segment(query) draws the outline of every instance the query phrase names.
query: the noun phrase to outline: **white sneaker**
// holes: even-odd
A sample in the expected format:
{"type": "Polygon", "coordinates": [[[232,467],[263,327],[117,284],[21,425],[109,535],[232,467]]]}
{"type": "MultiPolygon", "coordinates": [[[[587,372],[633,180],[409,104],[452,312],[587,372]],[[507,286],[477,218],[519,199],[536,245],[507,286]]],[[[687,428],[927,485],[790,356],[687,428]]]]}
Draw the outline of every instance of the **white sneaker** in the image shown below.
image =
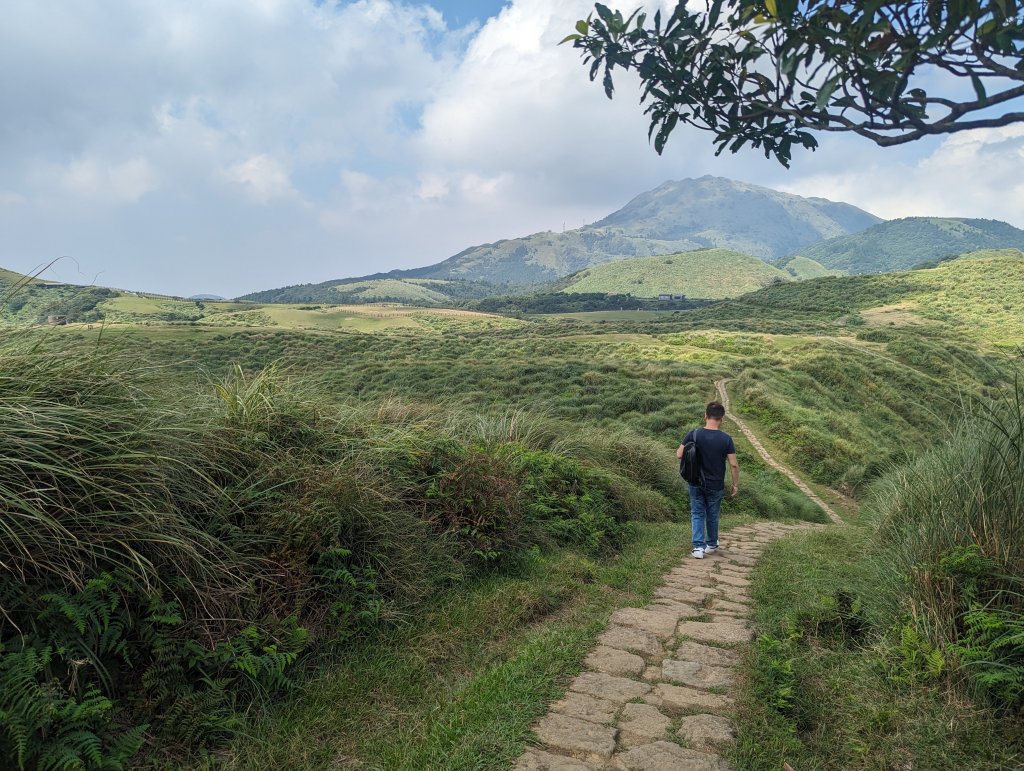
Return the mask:
{"type": "Polygon", "coordinates": [[[717,545],[713,546],[709,545],[704,547],[704,554],[711,554],[715,552],[720,548],[717,545]]]}
{"type": "Polygon", "coordinates": [[[692,557],[698,559],[704,559],[704,549],[700,548],[695,548],[692,552],[692,557]]]}

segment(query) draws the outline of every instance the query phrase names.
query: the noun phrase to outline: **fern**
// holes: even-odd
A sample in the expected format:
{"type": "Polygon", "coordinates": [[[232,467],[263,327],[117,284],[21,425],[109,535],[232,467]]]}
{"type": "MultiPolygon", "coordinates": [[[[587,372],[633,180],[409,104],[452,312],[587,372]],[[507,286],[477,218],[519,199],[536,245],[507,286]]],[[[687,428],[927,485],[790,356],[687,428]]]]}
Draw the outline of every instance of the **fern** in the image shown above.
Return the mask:
{"type": "Polygon", "coordinates": [[[146,726],[138,726],[127,731],[115,731],[112,720],[112,701],[91,686],[78,696],[68,692],[46,674],[56,652],[49,646],[38,649],[30,647],[12,651],[0,646],[0,759],[6,767],[46,769],[70,768],[79,769],[122,768],[139,749],[146,726]]]}

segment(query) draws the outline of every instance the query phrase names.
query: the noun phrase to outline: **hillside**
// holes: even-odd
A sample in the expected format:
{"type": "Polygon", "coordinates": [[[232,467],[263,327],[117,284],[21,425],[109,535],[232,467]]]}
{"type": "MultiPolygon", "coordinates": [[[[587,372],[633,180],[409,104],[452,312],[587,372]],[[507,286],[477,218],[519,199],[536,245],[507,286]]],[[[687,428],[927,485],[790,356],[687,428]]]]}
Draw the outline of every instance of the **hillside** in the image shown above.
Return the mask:
{"type": "Polygon", "coordinates": [[[923,263],[981,249],[1024,248],[1024,231],[997,220],[955,218],[911,217],[881,223],[860,232],[840,236],[801,248],[795,254],[816,261],[827,268],[836,269],[852,273],[875,273],[905,270],[923,263]]]}
{"type": "Polygon", "coordinates": [[[102,315],[97,309],[98,304],[119,294],[116,290],[92,286],[83,286],[53,282],[30,277],[11,271],[0,269],[0,324],[14,324],[18,325],[44,323],[50,315],[63,316],[70,322],[98,320],[102,315]]]}
{"type": "Polygon", "coordinates": [[[804,257],[798,256],[793,258],[780,260],[778,264],[782,269],[796,279],[801,280],[831,276],[845,275],[845,271],[827,268],[814,260],[804,257]]]}
{"type": "Polygon", "coordinates": [[[879,222],[879,218],[848,204],[802,197],[719,177],[706,176],[696,179],[670,181],[633,199],[626,206],[591,225],[563,233],[548,232],[472,247],[436,265],[406,273],[421,277],[448,278],[462,277],[500,283],[537,283],[550,281],[597,264],[625,258],[656,255],[714,247],[734,250],[772,260],[819,240],[863,230],[879,222]]]}
{"type": "Polygon", "coordinates": [[[720,177],[705,176],[698,179],[670,181],[629,201],[624,207],[593,224],[561,233],[549,231],[473,246],[437,264],[350,279],[292,286],[253,293],[237,298],[257,302],[356,302],[377,300],[418,302],[431,300],[424,288],[458,300],[532,289],[599,264],[620,260],[715,248],[736,251],[773,261],[809,244],[869,228],[882,220],[856,207],[819,198],[806,198],[720,177]],[[424,286],[425,280],[456,281],[457,284],[424,286]],[[361,286],[348,291],[340,285],[361,286]]]}
{"type": "Polygon", "coordinates": [[[942,326],[962,337],[976,339],[998,347],[1012,348],[1024,344],[1024,252],[1015,249],[977,251],[943,262],[934,268],[903,272],[817,279],[770,287],[742,298],[742,304],[777,310],[790,315],[798,313],[824,313],[836,317],[849,316],[854,324],[880,328],[878,333],[895,328],[910,327],[925,329],[942,326]]]}
{"type": "Polygon", "coordinates": [[[755,257],[726,249],[716,248],[697,250],[669,255],[615,261],[586,269],[568,279],[568,284],[562,291],[568,293],[608,292],[646,298],[655,298],[664,293],[681,294],[688,298],[719,299],[738,296],[761,288],[775,281],[792,281],[788,274],[755,257]]]}
{"type": "MultiPolygon", "coordinates": [[[[718,380],[728,378],[733,409],[766,445],[832,506],[850,505],[818,484],[858,495],[912,453],[947,442],[952,405],[982,395],[1006,379],[1008,357],[994,347],[1024,338],[1024,253],[989,250],[912,272],[787,282],[698,308],[500,319],[442,309],[265,305],[178,300],[126,293],[100,303],[108,318],[103,332],[77,325],[5,343],[6,442],[19,448],[2,481],[30,516],[14,520],[32,540],[6,542],[4,641],[34,629],[26,644],[78,680],[23,666],[20,648],[4,647],[1,663],[23,674],[1,693],[29,718],[38,702],[70,705],[34,732],[27,767],[69,735],[90,747],[124,747],[122,767],[193,767],[216,752],[227,769],[326,768],[357,761],[367,768],[510,768],[531,738],[531,725],[583,666],[607,619],[620,608],[641,606],[689,551],[690,527],[673,453],[682,427],[695,425],[718,380]],[[101,714],[80,727],[74,707],[104,685],[119,719],[101,714]],[[64,613],[98,603],[113,614],[78,632],[64,613]],[[87,657],[109,666],[109,687],[96,667],[71,668],[87,657]]],[[[869,755],[879,768],[1009,768],[1020,755],[1019,725],[968,719],[979,713],[959,684],[978,670],[951,655],[964,636],[933,639],[906,606],[936,609],[915,583],[962,539],[919,550],[920,533],[987,535],[981,545],[1020,575],[1020,531],[1002,528],[1021,498],[1019,469],[984,488],[1008,495],[976,501],[975,453],[955,460],[931,487],[893,477],[885,501],[909,500],[934,490],[941,521],[914,507],[911,521],[874,513],[766,548],[749,589],[758,636],[736,668],[737,742],[731,767],[747,769],[854,767],[869,755]],[[919,650],[938,651],[951,668],[921,679],[901,663],[919,650]],[[970,506],[949,505],[948,468],[970,473],[956,488],[970,506]],[[781,666],[793,698],[770,700],[781,666]],[[980,504],[996,514],[972,521],[980,504]]],[[[735,432],[744,472],[740,493],[722,504],[727,553],[737,554],[742,528],[757,520],[822,520],[821,512],[735,432]]],[[[941,606],[955,622],[965,611],[942,574],[941,606]]],[[[682,605],[687,624],[706,623],[712,610],[682,605]]],[[[18,767],[13,752],[0,743],[0,767],[18,767]]]]}
{"type": "Polygon", "coordinates": [[[308,303],[340,304],[385,302],[397,302],[419,305],[444,305],[456,300],[484,297],[498,293],[499,288],[492,285],[474,281],[412,278],[402,277],[401,272],[381,274],[364,278],[333,280],[316,284],[301,284],[242,295],[238,300],[262,303],[308,303]]]}

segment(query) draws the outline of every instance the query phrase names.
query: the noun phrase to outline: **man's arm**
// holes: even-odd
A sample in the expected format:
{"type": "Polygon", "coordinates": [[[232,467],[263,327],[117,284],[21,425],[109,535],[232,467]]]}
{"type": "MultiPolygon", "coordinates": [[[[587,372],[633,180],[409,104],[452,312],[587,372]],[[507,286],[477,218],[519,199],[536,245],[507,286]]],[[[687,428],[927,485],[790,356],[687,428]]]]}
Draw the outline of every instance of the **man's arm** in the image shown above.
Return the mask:
{"type": "Polygon", "coordinates": [[[738,494],[739,476],[739,466],[736,454],[732,453],[727,455],[727,459],[729,464],[732,483],[732,487],[730,497],[734,497],[738,494]]]}
{"type": "Polygon", "coordinates": [[[681,443],[676,452],[677,459],[682,459],[684,452],[684,445],[682,444],[681,443]]]}

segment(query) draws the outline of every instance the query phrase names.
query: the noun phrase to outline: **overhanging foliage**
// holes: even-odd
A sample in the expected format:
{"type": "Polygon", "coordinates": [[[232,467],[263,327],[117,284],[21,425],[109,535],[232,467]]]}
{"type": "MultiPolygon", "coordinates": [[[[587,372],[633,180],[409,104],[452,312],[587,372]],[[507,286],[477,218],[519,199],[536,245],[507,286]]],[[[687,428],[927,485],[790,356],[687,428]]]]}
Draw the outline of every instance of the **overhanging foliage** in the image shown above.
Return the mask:
{"type": "Polygon", "coordinates": [[[692,8],[680,1],[666,20],[659,10],[648,27],[648,15],[638,10],[628,17],[599,3],[595,14],[576,23],[576,33],[565,38],[581,51],[593,81],[603,71],[604,92],[612,98],[614,68],[635,69],[640,76],[655,149],[661,153],[671,132],[681,123],[711,131],[719,153],[727,148],[734,152],[749,143],[788,166],[794,144],[813,150],[817,145],[813,131],[851,132],[886,147],[972,128],[1004,126],[1024,120],[1024,113],[1006,109],[1024,90],[1024,8],[1015,0],[913,0],[906,2],[836,2],[828,0],[713,0],[692,8]]]}

